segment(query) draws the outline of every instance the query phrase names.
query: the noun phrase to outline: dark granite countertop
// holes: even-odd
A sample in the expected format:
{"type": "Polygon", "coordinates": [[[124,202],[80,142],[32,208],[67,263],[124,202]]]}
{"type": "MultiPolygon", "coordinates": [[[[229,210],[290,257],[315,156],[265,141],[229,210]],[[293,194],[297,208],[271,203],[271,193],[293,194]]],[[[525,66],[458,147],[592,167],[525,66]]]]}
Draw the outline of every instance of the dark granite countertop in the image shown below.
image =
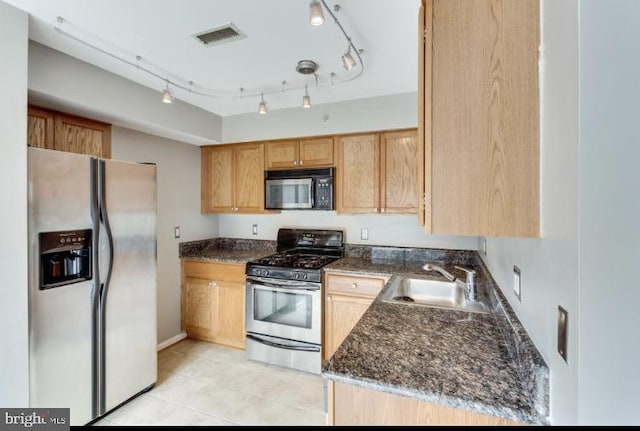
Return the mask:
{"type": "Polygon", "coordinates": [[[210,239],[180,243],[179,246],[179,257],[185,259],[216,262],[245,263],[274,253],[276,249],[275,241],[222,238],[210,239]]]}
{"type": "MultiPolygon", "coordinates": [[[[482,314],[387,302],[381,299],[394,277],[389,282],[329,361],[323,366],[323,376],[331,380],[354,384],[445,405],[528,423],[548,424],[548,370],[515,316],[493,280],[475,252],[461,252],[432,260],[463,280],[463,274],[453,265],[461,265],[477,270],[477,285],[481,299],[491,306],[493,313],[482,314]]],[[[427,274],[421,267],[427,260],[389,259],[369,255],[364,257],[351,256],[339,260],[325,267],[325,271],[375,275],[407,275],[442,279],[439,274],[427,274]]]]}

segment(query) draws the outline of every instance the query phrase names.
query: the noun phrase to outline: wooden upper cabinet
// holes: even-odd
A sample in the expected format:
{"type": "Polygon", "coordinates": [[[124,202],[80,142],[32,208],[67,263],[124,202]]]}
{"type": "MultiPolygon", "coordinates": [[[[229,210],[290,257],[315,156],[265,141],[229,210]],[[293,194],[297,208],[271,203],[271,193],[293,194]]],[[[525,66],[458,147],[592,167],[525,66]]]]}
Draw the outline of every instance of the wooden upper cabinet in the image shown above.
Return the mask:
{"type": "Polygon", "coordinates": [[[111,158],[111,125],[75,116],[33,107],[29,107],[28,116],[28,146],[89,155],[96,157],[111,158]]]}
{"type": "Polygon", "coordinates": [[[539,138],[538,47],[540,42],[539,17],[539,0],[424,0],[423,12],[427,36],[424,52],[420,55],[423,63],[420,90],[424,101],[419,120],[424,139],[425,230],[429,233],[443,234],[539,237],[539,138]]]}
{"type": "Polygon", "coordinates": [[[416,129],[371,134],[340,136],[336,138],[337,164],[337,180],[336,203],[337,211],[343,213],[416,213],[418,204],[418,191],[417,187],[418,175],[418,139],[416,129]]]}
{"type": "Polygon", "coordinates": [[[264,147],[262,143],[247,143],[249,144],[219,145],[201,147],[201,212],[206,213],[259,213],[264,212],[264,147]]]}
{"type": "Polygon", "coordinates": [[[234,146],[234,184],[235,212],[246,213],[258,213],[264,211],[264,144],[241,144],[234,146]]]}
{"type": "Polygon", "coordinates": [[[323,137],[321,138],[313,138],[294,140],[273,141],[265,143],[265,168],[269,169],[318,167],[325,166],[333,166],[334,162],[334,148],[333,137],[323,137]]]}
{"type": "Polygon", "coordinates": [[[337,152],[337,161],[336,178],[337,182],[336,193],[336,206],[337,212],[348,213],[378,213],[380,200],[379,153],[380,142],[378,133],[358,135],[339,136],[336,140],[337,152]]]}
{"type": "Polygon", "coordinates": [[[90,155],[96,157],[110,158],[111,154],[111,126],[106,124],[71,116],[56,115],[55,120],[55,136],[54,149],[61,151],[90,155]]]}
{"type": "Polygon", "coordinates": [[[201,211],[204,213],[212,213],[231,212],[234,207],[233,188],[233,147],[226,145],[212,146],[201,147],[201,211]]]}
{"type": "Polygon", "coordinates": [[[417,147],[417,134],[416,130],[403,131],[382,133],[380,142],[381,158],[380,162],[381,168],[381,194],[380,211],[387,213],[417,213],[418,199],[417,180],[418,176],[417,147]]]}
{"type": "Polygon", "coordinates": [[[37,148],[52,149],[54,148],[54,128],[55,116],[52,112],[31,107],[28,107],[28,146],[37,148]]]}

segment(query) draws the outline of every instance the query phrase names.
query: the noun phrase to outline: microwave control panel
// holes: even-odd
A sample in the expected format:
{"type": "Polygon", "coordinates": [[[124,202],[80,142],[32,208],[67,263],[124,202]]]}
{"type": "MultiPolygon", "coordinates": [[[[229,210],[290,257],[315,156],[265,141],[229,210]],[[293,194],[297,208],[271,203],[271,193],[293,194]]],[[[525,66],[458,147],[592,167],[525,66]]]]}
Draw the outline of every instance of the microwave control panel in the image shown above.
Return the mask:
{"type": "Polygon", "coordinates": [[[315,186],[316,186],[315,193],[315,208],[323,210],[333,210],[333,183],[332,178],[317,178],[315,186]]]}

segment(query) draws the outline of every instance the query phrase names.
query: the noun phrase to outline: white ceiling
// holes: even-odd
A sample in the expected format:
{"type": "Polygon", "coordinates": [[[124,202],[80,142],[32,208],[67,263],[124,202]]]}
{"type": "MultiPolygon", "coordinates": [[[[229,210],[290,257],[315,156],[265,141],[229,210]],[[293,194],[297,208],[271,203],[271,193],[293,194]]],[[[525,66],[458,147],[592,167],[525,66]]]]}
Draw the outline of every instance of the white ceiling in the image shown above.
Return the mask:
{"type": "Polygon", "coordinates": [[[192,80],[195,88],[208,93],[213,92],[223,97],[204,97],[173,88],[174,95],[181,100],[223,116],[256,111],[260,96],[239,98],[241,87],[245,88],[245,94],[276,91],[264,96],[270,110],[301,106],[304,90],[300,88],[307,82],[313,105],[417,91],[417,19],[420,0],[326,0],[330,8],[336,3],[341,6],[336,15],[357,47],[363,49],[364,74],[351,82],[316,88],[313,77],[298,74],[294,69],[300,59],[315,60],[319,65],[318,74],[320,82],[329,82],[329,72],[336,72],[336,81],[356,76],[358,68],[345,72],[340,58],[347,46],[346,40],[327,12],[322,27],[309,26],[309,0],[3,0],[30,13],[30,39],[159,91],[165,87],[164,82],[56,32],[54,26],[135,63],[136,54],[142,57],[141,65],[186,86],[192,80]],[[203,47],[191,34],[225,25],[231,22],[247,35],[245,39],[212,47],[203,47]],[[282,80],[287,81],[287,92],[280,92],[282,80]],[[62,26],[55,21],[58,15],[66,19],[62,26]]]}

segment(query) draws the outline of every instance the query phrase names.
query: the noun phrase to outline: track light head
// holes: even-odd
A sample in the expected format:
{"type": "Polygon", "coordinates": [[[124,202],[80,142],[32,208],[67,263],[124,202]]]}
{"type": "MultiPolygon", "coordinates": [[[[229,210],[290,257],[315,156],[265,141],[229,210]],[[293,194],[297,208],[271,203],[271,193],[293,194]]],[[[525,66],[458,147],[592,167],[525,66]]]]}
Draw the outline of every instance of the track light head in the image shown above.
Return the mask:
{"type": "Polygon", "coordinates": [[[169,88],[169,86],[168,81],[162,95],[162,102],[166,104],[171,104],[175,98],[171,92],[169,88]]]}
{"type": "Polygon", "coordinates": [[[357,64],[351,53],[349,48],[342,57],[342,60],[343,66],[347,71],[351,69],[357,64]]]}
{"type": "Polygon", "coordinates": [[[305,83],[305,94],[303,97],[302,107],[306,109],[311,107],[311,100],[309,95],[308,93],[307,86],[305,83]]]}
{"type": "Polygon", "coordinates": [[[312,26],[319,26],[323,24],[325,20],[322,5],[320,0],[312,0],[309,5],[309,21],[312,26]]]}
{"type": "Polygon", "coordinates": [[[265,102],[264,103],[263,93],[261,93],[261,100],[259,104],[258,113],[261,114],[266,114],[267,112],[267,106],[265,102]]]}

